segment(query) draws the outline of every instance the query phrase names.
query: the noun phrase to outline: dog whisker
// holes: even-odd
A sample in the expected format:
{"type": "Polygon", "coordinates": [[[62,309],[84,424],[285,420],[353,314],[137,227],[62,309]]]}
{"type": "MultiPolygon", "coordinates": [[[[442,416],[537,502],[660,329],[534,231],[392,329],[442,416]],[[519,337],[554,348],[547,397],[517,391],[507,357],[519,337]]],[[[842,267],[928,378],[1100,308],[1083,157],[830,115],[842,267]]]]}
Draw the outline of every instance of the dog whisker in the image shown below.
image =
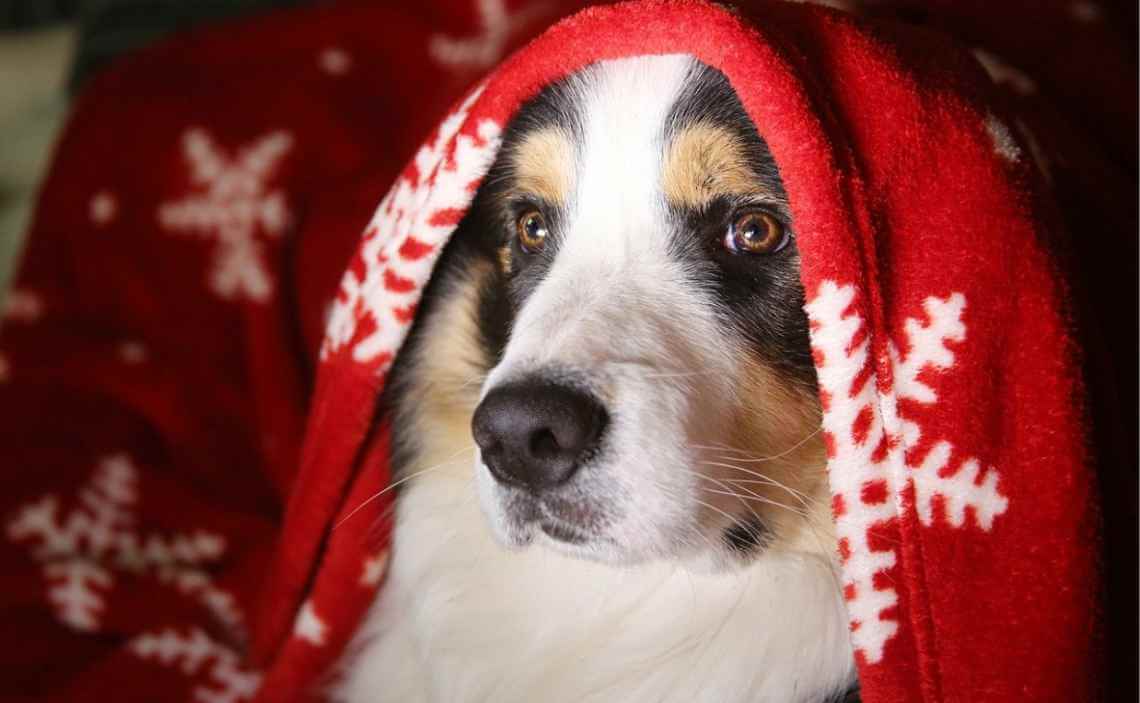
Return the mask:
{"type": "Polygon", "coordinates": [[[687,378],[701,376],[707,376],[716,372],[710,371],[694,371],[692,372],[665,372],[645,374],[642,378],[651,379],[680,378],[687,378]]]}
{"type": "Polygon", "coordinates": [[[800,503],[806,508],[812,503],[818,502],[818,498],[806,494],[801,491],[795,490],[768,477],[748,479],[725,478],[724,481],[733,485],[746,484],[758,484],[772,486],[783,490],[795,496],[800,503]]]}
{"type": "Polygon", "coordinates": [[[738,518],[719,508],[707,502],[703,501],[698,498],[694,498],[695,502],[719,514],[724,517],[729,521],[728,525],[733,525],[739,522],[738,518]]]}
{"type": "Polygon", "coordinates": [[[768,498],[753,494],[751,495],[743,495],[734,491],[718,490],[707,488],[701,488],[705,493],[730,496],[746,502],[752,501],[770,505],[786,510],[800,517],[804,518],[808,517],[807,513],[797,508],[768,498]]]}
{"type": "MultiPolygon", "coordinates": [[[[695,472],[690,472],[699,478],[710,481],[720,486],[724,489],[725,494],[733,493],[730,486],[718,479],[695,472]]],[[[742,503],[756,519],[759,522],[763,524],[765,521],[759,514],[752,505],[747,502],[742,496],[735,496],[740,499],[742,503]]],[[[708,490],[700,486],[701,490],[708,490]]]]}
{"type": "Polygon", "coordinates": [[[822,426],[817,428],[792,446],[781,452],[773,455],[737,460],[745,463],[756,463],[776,460],[786,457],[802,447],[822,431],[822,426]]]}
{"type": "Polygon", "coordinates": [[[819,426],[787,449],[776,454],[765,456],[755,456],[746,450],[722,444],[689,444],[689,448],[701,450],[715,450],[744,455],[750,457],[745,459],[733,459],[744,463],[759,463],[784,458],[803,446],[822,431],[822,426],[819,426]]]}
{"type": "Polygon", "coordinates": [[[754,476],[760,483],[767,483],[788,493],[797,498],[806,508],[810,497],[802,492],[774,479],[772,477],[750,469],[732,464],[712,461],[713,462],[705,461],[702,465],[714,466],[738,471],[747,475],[754,476]]]}
{"type": "Polygon", "coordinates": [[[414,478],[443,468],[451,464],[455,458],[464,452],[474,449],[474,444],[465,447],[455,452],[443,461],[433,466],[420,470],[396,480],[364,501],[333,526],[332,531],[337,529],[362,509],[388,492],[402,484],[407,482],[414,478]]]}

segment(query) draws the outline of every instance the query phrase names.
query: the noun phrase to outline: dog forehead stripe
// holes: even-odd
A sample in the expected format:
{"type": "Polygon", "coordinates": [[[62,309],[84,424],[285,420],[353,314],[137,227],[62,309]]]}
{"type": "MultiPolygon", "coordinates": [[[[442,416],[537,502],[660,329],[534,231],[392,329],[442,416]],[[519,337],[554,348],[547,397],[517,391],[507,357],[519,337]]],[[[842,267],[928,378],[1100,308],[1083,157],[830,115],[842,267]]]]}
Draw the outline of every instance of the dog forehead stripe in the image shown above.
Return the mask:
{"type": "Polygon", "coordinates": [[[570,194],[574,164],[574,151],[569,137],[563,129],[556,127],[545,127],[527,133],[513,151],[511,158],[514,167],[518,191],[540,197],[557,206],[565,205],[570,194]]]}
{"type": "Polygon", "coordinates": [[[703,122],[681,128],[666,145],[662,173],[662,187],[668,201],[675,206],[702,207],[718,195],[745,195],[758,193],[761,181],[751,169],[745,145],[741,138],[725,127],[703,122]]]}

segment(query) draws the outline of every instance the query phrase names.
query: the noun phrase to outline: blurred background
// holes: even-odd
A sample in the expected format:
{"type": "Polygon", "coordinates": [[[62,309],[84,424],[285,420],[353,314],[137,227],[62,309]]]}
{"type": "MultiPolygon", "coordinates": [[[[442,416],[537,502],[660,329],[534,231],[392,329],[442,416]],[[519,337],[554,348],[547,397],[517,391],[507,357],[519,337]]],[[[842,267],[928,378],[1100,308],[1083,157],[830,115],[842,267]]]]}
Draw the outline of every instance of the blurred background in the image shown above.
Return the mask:
{"type": "Polygon", "coordinates": [[[320,0],[0,0],[0,300],[7,291],[41,178],[49,162],[57,131],[63,126],[71,96],[77,93],[91,74],[114,57],[150,43],[166,35],[194,25],[240,17],[277,8],[316,3],[320,0]]]}

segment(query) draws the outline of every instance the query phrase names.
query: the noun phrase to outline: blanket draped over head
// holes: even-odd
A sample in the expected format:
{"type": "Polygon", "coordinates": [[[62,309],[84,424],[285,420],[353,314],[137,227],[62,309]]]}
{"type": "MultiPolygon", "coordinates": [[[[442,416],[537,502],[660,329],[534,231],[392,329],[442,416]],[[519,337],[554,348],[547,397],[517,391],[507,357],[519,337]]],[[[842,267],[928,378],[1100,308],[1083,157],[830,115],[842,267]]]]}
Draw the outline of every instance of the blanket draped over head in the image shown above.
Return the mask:
{"type": "Polygon", "coordinates": [[[501,132],[519,105],[546,84],[595,61],[645,54],[687,53],[725,73],[770,148],[787,189],[796,228],[820,395],[841,578],[864,701],[1086,701],[1101,687],[1103,651],[1099,514],[1070,285],[1061,273],[1071,243],[1058,202],[1079,202],[1100,230],[1087,236],[1106,246],[1118,164],[1104,153],[1135,153],[1134,107],[1120,107],[1112,72],[1092,70],[1075,93],[1070,62],[1042,58],[1059,40],[1096,70],[1121,60],[1103,8],[1092,3],[1033,3],[1052,45],[1026,30],[1006,45],[1044,73],[1031,77],[993,39],[992,18],[972,24],[964,2],[894,22],[800,4],[751,3],[736,12],[702,2],[640,2],[588,9],[537,32],[575,7],[556,3],[440,0],[415,4],[339,3],[190,34],[129,58],[99,76],[77,104],[44,188],[19,280],[8,297],[0,353],[0,450],[4,459],[1,548],[5,700],[134,700],[264,701],[318,698],[354,629],[384,581],[393,492],[374,497],[388,482],[388,429],[375,404],[436,260],[496,153],[501,132]],[[1040,82],[1059,79],[1058,110],[1041,108],[1040,82]],[[1084,123],[1059,116],[1077,104],[1084,123]]]}

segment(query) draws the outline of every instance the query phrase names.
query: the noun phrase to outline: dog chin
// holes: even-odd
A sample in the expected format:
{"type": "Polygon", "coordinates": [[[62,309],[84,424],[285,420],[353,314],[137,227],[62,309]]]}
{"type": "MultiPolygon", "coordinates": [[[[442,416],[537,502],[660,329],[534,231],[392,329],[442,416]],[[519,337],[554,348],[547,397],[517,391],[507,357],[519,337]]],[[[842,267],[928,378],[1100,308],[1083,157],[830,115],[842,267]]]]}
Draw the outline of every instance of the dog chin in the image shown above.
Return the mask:
{"type": "MultiPolygon", "coordinates": [[[[726,551],[696,548],[683,538],[671,539],[669,535],[691,534],[700,529],[696,526],[664,526],[657,528],[644,525],[622,531],[621,525],[598,520],[599,526],[591,529],[557,516],[544,503],[544,499],[515,488],[498,484],[482,463],[476,461],[476,481],[479,502],[492,536],[499,545],[511,551],[538,549],[581,560],[620,567],[631,567],[654,562],[672,562],[698,573],[717,573],[738,568],[742,562],[726,551]]],[[[715,536],[709,535],[706,544],[716,544],[715,536]]]]}
{"type": "Polygon", "coordinates": [[[560,502],[557,498],[535,496],[524,490],[497,483],[483,464],[476,461],[476,482],[480,505],[494,539],[502,546],[511,550],[540,549],[583,560],[618,566],[630,566],[648,562],[665,556],[662,546],[654,544],[639,544],[637,539],[619,539],[612,534],[614,525],[606,520],[601,511],[591,512],[590,517],[574,520],[558,514],[551,504],[560,502]],[[581,522],[592,522],[591,526],[583,526],[581,522]]]}

